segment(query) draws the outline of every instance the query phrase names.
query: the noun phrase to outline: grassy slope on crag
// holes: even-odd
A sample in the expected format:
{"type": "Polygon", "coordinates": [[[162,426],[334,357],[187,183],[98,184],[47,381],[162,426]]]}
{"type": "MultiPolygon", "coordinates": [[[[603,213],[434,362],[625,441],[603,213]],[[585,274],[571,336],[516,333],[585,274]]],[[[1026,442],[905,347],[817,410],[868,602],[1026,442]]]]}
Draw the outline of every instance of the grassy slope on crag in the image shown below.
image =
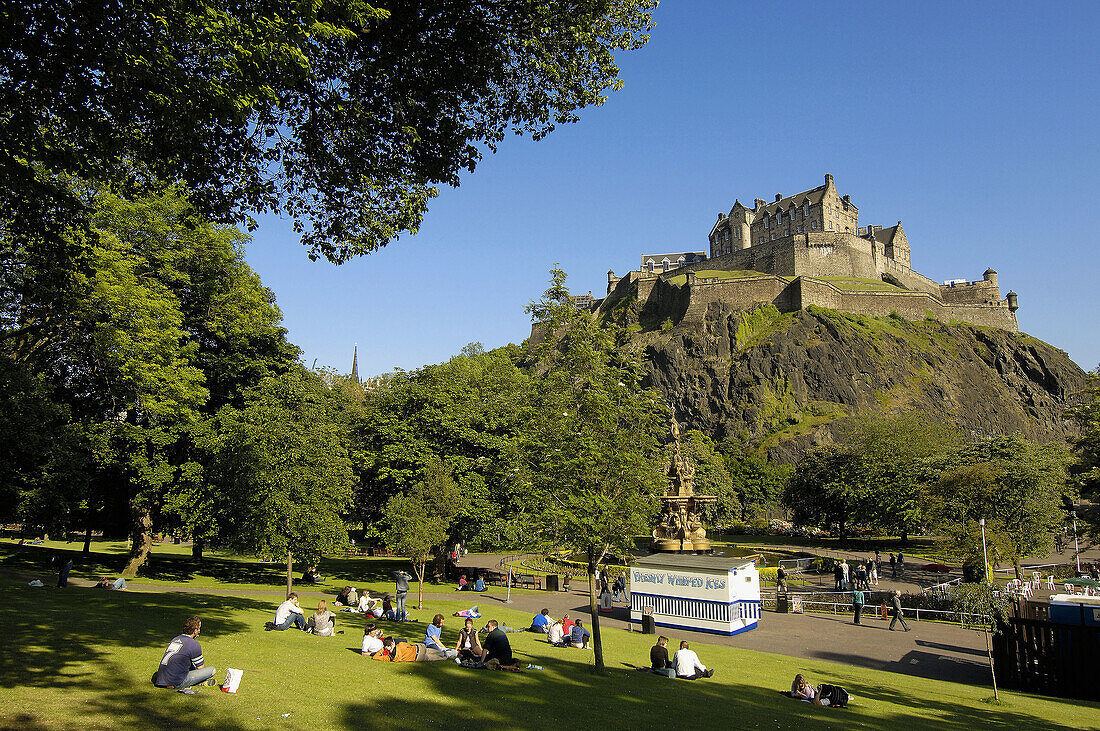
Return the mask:
{"type": "MultiPolygon", "coordinates": [[[[0,579],[5,591],[4,615],[5,641],[0,644],[0,727],[38,728],[350,728],[418,729],[436,726],[450,728],[653,728],[662,718],[686,728],[801,728],[809,723],[828,728],[908,729],[1098,727],[1099,705],[1006,693],[1000,706],[983,703],[989,689],[723,647],[695,645],[704,661],[718,670],[714,679],[692,683],[635,672],[628,665],[646,662],[653,637],[606,629],[607,676],[592,673],[590,651],[551,648],[532,634],[509,635],[519,659],[546,667],[521,674],[467,670],[448,662],[396,665],[372,661],[358,654],[364,617],[340,614],[337,626],[346,633],[323,639],[299,632],[271,633],[261,629],[273,606],[269,598],[171,593],[117,592],[89,589],[32,589],[0,579]],[[220,680],[227,665],[245,670],[239,695],[229,696],[209,687],[192,697],[153,688],[149,681],[167,643],[191,613],[204,618],[200,640],[208,662],[217,666],[220,680]],[[795,672],[807,672],[814,681],[843,683],[858,699],[849,710],[816,708],[782,696],[795,672]]],[[[486,614],[522,627],[528,614],[481,605],[486,614]]],[[[423,623],[394,626],[395,635],[421,640],[423,623]]],[[[425,608],[447,614],[466,605],[462,601],[438,601],[425,608]]],[[[448,619],[443,639],[454,643],[459,620],[448,619]]],[[[316,601],[303,602],[309,612],[316,601]]]]}

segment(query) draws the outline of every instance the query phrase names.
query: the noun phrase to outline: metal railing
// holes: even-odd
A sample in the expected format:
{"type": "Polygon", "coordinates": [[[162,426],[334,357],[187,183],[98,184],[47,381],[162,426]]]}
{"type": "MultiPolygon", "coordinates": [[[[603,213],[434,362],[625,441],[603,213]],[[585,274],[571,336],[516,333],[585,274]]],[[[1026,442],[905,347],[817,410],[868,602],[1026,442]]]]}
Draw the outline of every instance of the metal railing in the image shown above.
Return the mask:
{"type": "MultiPolygon", "coordinates": [[[[953,610],[943,610],[912,608],[903,608],[902,615],[906,617],[912,617],[917,621],[921,621],[922,614],[928,619],[936,620],[936,615],[944,615],[942,621],[952,622],[967,626],[979,626],[983,624],[987,625],[992,621],[990,616],[970,613],[964,613],[953,610]]],[[[805,609],[813,606],[824,607],[819,612],[836,614],[852,614],[852,607],[850,603],[842,603],[803,600],[801,604],[805,609]]],[[[864,605],[863,616],[876,616],[884,619],[889,617],[889,609],[884,605],[869,605],[864,605]]]]}

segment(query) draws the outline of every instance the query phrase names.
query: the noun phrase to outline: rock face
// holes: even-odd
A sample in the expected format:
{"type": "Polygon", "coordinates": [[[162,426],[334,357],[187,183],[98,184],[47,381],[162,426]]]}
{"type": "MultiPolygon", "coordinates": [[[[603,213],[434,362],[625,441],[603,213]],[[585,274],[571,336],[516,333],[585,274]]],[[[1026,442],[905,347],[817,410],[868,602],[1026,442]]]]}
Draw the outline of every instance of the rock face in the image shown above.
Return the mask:
{"type": "Polygon", "coordinates": [[[1019,434],[1038,441],[1066,439],[1074,427],[1062,418],[1073,397],[1084,385],[1085,373],[1064,352],[1025,334],[935,321],[912,322],[896,317],[868,317],[812,307],[785,315],[769,304],[745,312],[721,303],[710,304],[702,323],[646,328],[635,323],[630,346],[643,349],[649,372],[649,384],[667,395],[682,423],[718,439],[733,438],[748,446],[767,450],[773,459],[794,460],[812,445],[830,441],[836,424],[847,416],[877,408],[889,411],[920,409],[940,413],[974,435],[1019,434]]]}

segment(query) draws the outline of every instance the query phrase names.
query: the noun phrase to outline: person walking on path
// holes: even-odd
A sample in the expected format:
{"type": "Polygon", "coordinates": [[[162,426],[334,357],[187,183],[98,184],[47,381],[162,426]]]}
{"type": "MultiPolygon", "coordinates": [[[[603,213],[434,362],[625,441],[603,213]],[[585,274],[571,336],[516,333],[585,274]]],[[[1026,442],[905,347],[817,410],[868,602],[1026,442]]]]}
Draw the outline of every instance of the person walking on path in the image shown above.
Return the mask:
{"type": "Polygon", "coordinates": [[[834,574],[835,590],[840,592],[843,588],[843,570],[840,563],[836,563],[834,566],[834,574]]]}
{"type": "Polygon", "coordinates": [[[892,573],[892,577],[895,581],[898,577],[897,558],[892,552],[890,555],[890,562],[892,573]]]}
{"type": "Polygon", "coordinates": [[[897,555],[897,567],[899,572],[904,576],[905,562],[905,558],[902,552],[900,550],[897,555]]]}
{"type": "Polygon", "coordinates": [[[891,613],[892,619],[889,627],[890,631],[894,631],[895,625],[899,621],[906,632],[910,631],[910,628],[907,624],[903,616],[903,612],[900,598],[901,594],[900,590],[895,590],[892,599],[892,606],[891,613]]]}
{"type": "Polygon", "coordinates": [[[413,577],[404,571],[399,570],[392,573],[395,577],[396,609],[396,617],[397,621],[407,621],[407,616],[405,606],[409,588],[409,580],[413,577]]]}
{"type": "Polygon", "coordinates": [[[850,587],[851,573],[851,569],[846,559],[841,562],[842,578],[842,583],[841,590],[846,590],[850,587]]]}
{"type": "Polygon", "coordinates": [[[861,624],[860,620],[862,611],[865,601],[864,593],[857,587],[852,592],[852,602],[854,617],[853,624],[857,625],[861,624]]]}
{"type": "Polygon", "coordinates": [[[777,591],[786,594],[787,590],[786,573],[783,567],[779,566],[777,570],[777,591]]]}

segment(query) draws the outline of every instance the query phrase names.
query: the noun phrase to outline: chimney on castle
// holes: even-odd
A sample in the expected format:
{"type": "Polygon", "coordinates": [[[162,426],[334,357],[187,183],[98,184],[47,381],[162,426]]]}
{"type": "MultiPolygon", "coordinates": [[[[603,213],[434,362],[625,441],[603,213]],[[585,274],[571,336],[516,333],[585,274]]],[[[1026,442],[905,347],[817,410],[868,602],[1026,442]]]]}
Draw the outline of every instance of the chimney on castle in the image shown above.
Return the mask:
{"type": "Polygon", "coordinates": [[[830,186],[834,185],[834,179],[832,174],[826,174],[825,177],[825,182],[826,186],[830,186]]]}
{"type": "Polygon", "coordinates": [[[775,195],[775,202],[778,202],[782,200],[783,196],[780,192],[775,195]]]}
{"type": "Polygon", "coordinates": [[[754,211],[758,211],[764,207],[766,203],[763,199],[757,198],[754,201],[754,211]]]}

